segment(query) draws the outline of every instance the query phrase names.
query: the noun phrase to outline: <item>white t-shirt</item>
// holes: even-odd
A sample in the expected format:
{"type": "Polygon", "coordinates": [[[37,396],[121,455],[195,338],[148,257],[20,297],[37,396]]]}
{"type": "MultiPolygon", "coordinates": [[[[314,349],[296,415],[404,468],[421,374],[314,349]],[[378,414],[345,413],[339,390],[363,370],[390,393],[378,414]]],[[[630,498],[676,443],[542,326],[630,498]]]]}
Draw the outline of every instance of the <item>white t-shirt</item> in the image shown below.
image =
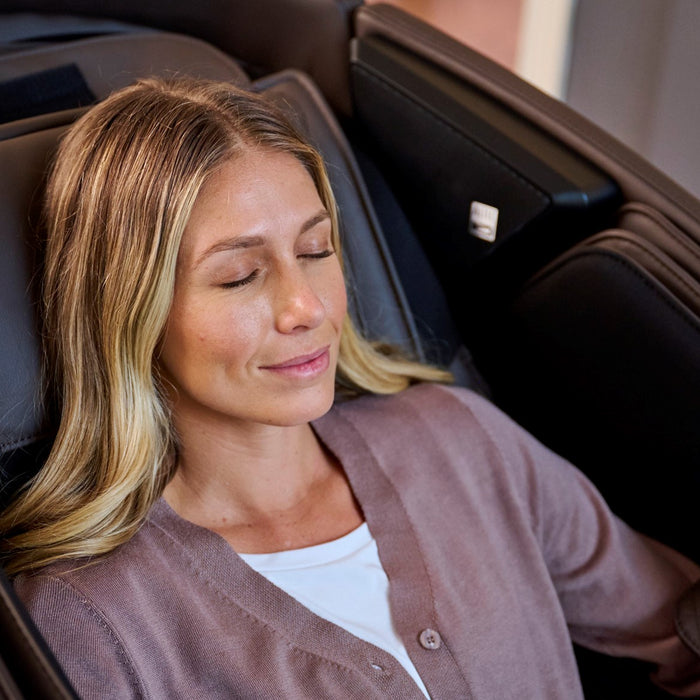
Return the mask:
{"type": "Polygon", "coordinates": [[[391,618],[388,595],[388,580],[379,559],[376,543],[365,522],[360,527],[337,540],[305,548],[266,554],[240,554],[244,561],[269,580],[319,616],[338,625],[358,637],[392,654],[404,667],[427,697],[428,693],[401,640],[395,632],[391,618]]]}

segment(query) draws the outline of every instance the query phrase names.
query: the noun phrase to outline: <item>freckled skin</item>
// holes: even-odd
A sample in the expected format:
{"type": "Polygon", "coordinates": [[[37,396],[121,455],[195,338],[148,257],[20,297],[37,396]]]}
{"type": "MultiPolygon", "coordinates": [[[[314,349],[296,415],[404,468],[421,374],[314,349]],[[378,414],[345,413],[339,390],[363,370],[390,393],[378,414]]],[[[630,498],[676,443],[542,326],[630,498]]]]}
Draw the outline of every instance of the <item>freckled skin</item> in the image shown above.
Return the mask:
{"type": "Polygon", "coordinates": [[[340,537],[358,526],[364,520],[341,465],[319,443],[308,422],[321,416],[332,406],[341,331],[346,312],[346,293],[340,264],[332,248],[330,219],[308,173],[292,155],[251,149],[225,165],[206,182],[196,202],[179,250],[173,302],[160,354],[161,371],[169,382],[169,393],[179,445],[177,469],[163,496],[182,517],[219,533],[239,552],[270,552],[316,544],[340,537]]]}
{"type": "Polygon", "coordinates": [[[271,151],[252,150],[225,164],[201,191],[184,234],[179,255],[173,303],[160,356],[161,367],[177,392],[173,396],[176,421],[209,423],[222,421],[241,426],[251,423],[286,426],[297,425],[319,417],[329,409],[334,396],[334,376],[342,324],[346,311],[345,288],[337,256],[318,257],[330,248],[330,221],[325,217],[306,230],[304,225],[325,210],[309,174],[293,156],[271,151]],[[310,368],[307,377],[291,377],[291,371],[266,369],[302,356],[320,352],[327,348],[328,370],[315,376],[310,368]],[[252,245],[235,248],[245,238],[252,245]]]}

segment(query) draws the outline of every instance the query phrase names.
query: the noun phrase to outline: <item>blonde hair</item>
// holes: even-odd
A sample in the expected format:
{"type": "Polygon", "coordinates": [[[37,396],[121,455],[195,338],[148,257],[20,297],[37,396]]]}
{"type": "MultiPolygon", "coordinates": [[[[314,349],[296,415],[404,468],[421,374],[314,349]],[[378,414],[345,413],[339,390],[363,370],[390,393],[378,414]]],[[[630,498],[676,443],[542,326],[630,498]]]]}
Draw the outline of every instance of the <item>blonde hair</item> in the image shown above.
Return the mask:
{"type": "MultiPolygon", "coordinates": [[[[291,153],[307,170],[332,218],[333,246],[340,253],[335,202],[321,157],[273,106],[259,96],[224,84],[188,80],[166,81],[150,79],[120,91],[86,113],[63,137],[47,186],[45,212],[47,239],[43,287],[46,385],[53,391],[60,421],[53,448],[44,467],[0,517],[0,530],[7,571],[14,573],[64,559],[106,554],[133,536],[173,473],[175,444],[168,409],[154,368],[154,358],[169,312],[174,286],[176,261],[182,234],[202,185],[218,166],[249,148],[267,148],[291,153]]],[[[449,374],[382,350],[361,337],[346,316],[339,354],[338,388],[346,393],[395,393],[417,380],[449,380],[449,374]]]]}

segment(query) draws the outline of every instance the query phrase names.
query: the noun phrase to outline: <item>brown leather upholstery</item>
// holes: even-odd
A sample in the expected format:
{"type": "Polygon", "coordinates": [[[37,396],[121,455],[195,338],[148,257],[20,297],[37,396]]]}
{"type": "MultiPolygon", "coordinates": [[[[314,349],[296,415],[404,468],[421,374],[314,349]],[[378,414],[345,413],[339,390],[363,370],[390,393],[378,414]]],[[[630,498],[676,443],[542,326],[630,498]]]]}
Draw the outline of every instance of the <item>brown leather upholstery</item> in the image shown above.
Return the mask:
{"type": "Polygon", "coordinates": [[[76,697],[63,673],[53,659],[31,621],[24,612],[4,574],[0,573],[0,628],[3,632],[0,636],[0,698],[8,700],[69,700],[76,697]]]}
{"type": "Polygon", "coordinates": [[[682,597],[678,605],[676,615],[676,627],[680,636],[689,648],[693,650],[696,654],[700,655],[700,582],[698,582],[682,597]]]}
{"type": "Polygon", "coordinates": [[[355,33],[357,37],[380,36],[394,42],[444,68],[508,106],[514,114],[529,120],[594,163],[618,183],[626,200],[643,202],[654,207],[700,243],[700,202],[645,160],[563,103],[544,94],[509,71],[417,19],[393,6],[382,4],[362,6],[355,14],[355,33]]]}
{"type": "Polygon", "coordinates": [[[205,42],[181,35],[149,31],[102,36],[55,44],[51,43],[44,48],[31,47],[0,55],[0,81],[38,72],[58,66],[73,64],[78,67],[88,86],[98,99],[105,98],[112,91],[130,84],[135,78],[146,74],[159,75],[173,74],[177,71],[189,75],[228,81],[238,85],[250,84],[247,75],[232,59],[205,42]]]}
{"type": "Polygon", "coordinates": [[[88,17],[107,17],[198,37],[242,61],[248,73],[254,77],[288,68],[296,68],[309,74],[319,86],[334,109],[346,114],[350,112],[350,100],[348,82],[348,45],[351,28],[351,14],[362,0],[169,0],[166,12],[161,4],[136,0],[56,0],[5,0],[2,12],[30,12],[81,15],[88,17]]]}

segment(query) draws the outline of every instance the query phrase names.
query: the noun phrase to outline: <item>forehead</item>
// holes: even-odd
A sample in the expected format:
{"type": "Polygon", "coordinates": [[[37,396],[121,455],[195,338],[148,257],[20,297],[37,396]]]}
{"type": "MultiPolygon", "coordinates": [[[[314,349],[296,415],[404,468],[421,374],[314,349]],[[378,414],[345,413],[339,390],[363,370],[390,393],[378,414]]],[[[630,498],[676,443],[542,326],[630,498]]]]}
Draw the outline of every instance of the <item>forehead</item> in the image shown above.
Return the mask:
{"type": "Polygon", "coordinates": [[[269,193],[272,198],[281,195],[292,186],[301,186],[310,187],[315,192],[316,188],[310,175],[300,160],[291,154],[277,150],[247,148],[236,156],[223,162],[206,179],[195,202],[191,218],[198,214],[201,216],[209,203],[216,199],[220,205],[223,199],[242,206],[245,200],[254,197],[261,198],[264,193],[269,193]]]}
{"type": "Polygon", "coordinates": [[[249,149],[218,167],[205,182],[195,202],[184,232],[180,248],[181,256],[198,256],[205,249],[223,239],[232,239],[243,236],[273,237],[277,234],[297,230],[308,218],[323,210],[324,206],[310,174],[297,158],[288,153],[271,150],[249,149]]]}

